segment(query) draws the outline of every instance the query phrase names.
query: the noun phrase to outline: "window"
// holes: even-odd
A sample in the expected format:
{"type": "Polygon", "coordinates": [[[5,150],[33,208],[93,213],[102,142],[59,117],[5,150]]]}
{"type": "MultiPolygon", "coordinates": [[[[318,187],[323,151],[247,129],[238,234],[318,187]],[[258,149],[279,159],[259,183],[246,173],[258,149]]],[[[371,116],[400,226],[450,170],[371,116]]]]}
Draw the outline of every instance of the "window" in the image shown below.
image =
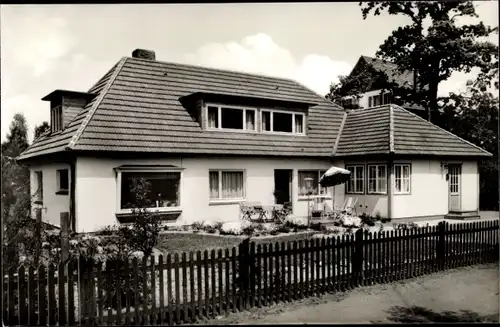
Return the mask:
{"type": "Polygon", "coordinates": [[[327,170],[313,170],[311,171],[299,171],[298,174],[299,182],[298,188],[299,186],[299,196],[318,195],[327,195],[327,189],[323,187],[318,183],[321,177],[327,170]],[[306,182],[306,178],[312,178],[311,187],[311,194],[308,194],[307,184],[306,182]]]}
{"type": "Polygon", "coordinates": [[[176,208],[180,207],[180,188],[181,172],[175,171],[165,171],[159,172],[156,171],[152,172],[121,172],[120,199],[120,209],[129,209],[134,207],[134,203],[136,203],[136,190],[134,181],[136,181],[142,178],[147,182],[146,193],[146,208],[176,208]]]}
{"type": "Polygon", "coordinates": [[[35,182],[36,188],[34,196],[35,197],[35,201],[43,202],[43,175],[42,171],[35,171],[35,182]]]}
{"type": "Polygon", "coordinates": [[[211,170],[209,173],[209,178],[210,200],[240,200],[245,198],[244,173],[243,171],[233,171],[211,170]]]}
{"type": "Polygon", "coordinates": [[[352,165],[350,166],[346,166],[346,169],[350,171],[351,173],[350,179],[348,183],[346,184],[347,188],[346,192],[349,193],[363,194],[364,192],[364,166],[360,165],[352,165]]]}
{"type": "Polygon", "coordinates": [[[408,164],[395,164],[394,167],[394,173],[395,181],[394,190],[395,194],[409,194],[411,189],[411,180],[410,165],[408,164]]]}
{"type": "Polygon", "coordinates": [[[288,112],[274,111],[262,110],[261,115],[261,127],[262,131],[269,132],[289,133],[300,134],[304,134],[304,122],[305,118],[303,113],[292,113],[288,112]]]}
{"type": "Polygon", "coordinates": [[[235,108],[215,106],[210,106],[210,104],[207,108],[207,117],[208,121],[207,126],[208,129],[218,129],[241,130],[246,130],[255,131],[255,110],[251,109],[241,108],[235,108]]]}
{"type": "Polygon", "coordinates": [[[60,105],[51,109],[51,132],[55,132],[59,131],[63,129],[63,121],[62,106],[60,105]]]}
{"type": "Polygon", "coordinates": [[[59,169],[61,170],[57,170],[57,185],[58,189],[57,194],[68,194],[69,184],[69,173],[68,169],[59,169]]]}
{"type": "Polygon", "coordinates": [[[369,107],[379,106],[381,105],[390,104],[392,98],[390,93],[386,93],[383,95],[378,95],[370,96],[369,99],[369,107]]]}
{"type": "Polygon", "coordinates": [[[386,165],[368,165],[368,194],[387,194],[387,170],[386,165]]]}

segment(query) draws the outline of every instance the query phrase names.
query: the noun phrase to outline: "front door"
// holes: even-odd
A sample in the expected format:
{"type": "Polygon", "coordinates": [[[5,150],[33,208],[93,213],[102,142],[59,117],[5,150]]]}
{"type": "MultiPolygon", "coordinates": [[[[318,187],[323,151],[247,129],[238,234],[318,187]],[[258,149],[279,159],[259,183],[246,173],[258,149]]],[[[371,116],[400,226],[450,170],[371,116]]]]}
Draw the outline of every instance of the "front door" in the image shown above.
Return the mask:
{"type": "Polygon", "coordinates": [[[287,202],[292,202],[292,198],[291,194],[292,188],[292,170],[288,170],[276,169],[274,172],[274,195],[276,204],[283,204],[287,202]]]}
{"type": "Polygon", "coordinates": [[[449,211],[452,212],[461,210],[461,165],[453,164],[448,164],[448,170],[449,196],[449,211]]]}

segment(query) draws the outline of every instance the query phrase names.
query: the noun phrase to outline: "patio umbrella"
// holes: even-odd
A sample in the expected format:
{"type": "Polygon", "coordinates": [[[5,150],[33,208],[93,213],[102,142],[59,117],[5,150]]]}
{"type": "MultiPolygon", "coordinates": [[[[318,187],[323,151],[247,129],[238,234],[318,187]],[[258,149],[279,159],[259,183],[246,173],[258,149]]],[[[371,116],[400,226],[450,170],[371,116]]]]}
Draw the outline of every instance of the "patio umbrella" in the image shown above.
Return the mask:
{"type": "Polygon", "coordinates": [[[335,186],[342,184],[348,181],[350,178],[351,171],[333,166],[327,170],[321,177],[319,182],[322,187],[333,187],[333,196],[332,203],[334,209],[335,207],[335,186]]]}
{"type": "Polygon", "coordinates": [[[327,170],[321,177],[319,183],[320,183],[322,187],[329,187],[338,185],[344,183],[350,179],[350,171],[348,170],[332,166],[332,167],[327,170]]]}

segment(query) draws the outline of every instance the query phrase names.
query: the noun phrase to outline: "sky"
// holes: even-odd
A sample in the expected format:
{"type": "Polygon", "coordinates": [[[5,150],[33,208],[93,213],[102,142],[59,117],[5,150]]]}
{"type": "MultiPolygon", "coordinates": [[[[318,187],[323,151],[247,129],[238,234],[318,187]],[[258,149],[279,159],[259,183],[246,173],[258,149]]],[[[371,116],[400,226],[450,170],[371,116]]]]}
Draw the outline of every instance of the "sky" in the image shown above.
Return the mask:
{"type": "MultiPolygon", "coordinates": [[[[338,75],[347,75],[361,55],[374,56],[379,46],[395,28],[407,23],[406,17],[397,16],[371,16],[364,20],[357,2],[333,3],[177,4],[53,5],[2,5],[0,10],[1,56],[1,141],[5,140],[13,116],[20,112],[26,116],[29,129],[28,137],[32,142],[34,126],[49,120],[49,103],[40,99],[57,88],[85,92],[123,56],[131,56],[133,49],[140,48],[155,51],[157,60],[198,65],[295,79],[323,96],[327,93],[332,82],[338,82],[338,75]]],[[[498,1],[478,1],[476,10],[481,21],[488,25],[498,26],[498,1]]],[[[440,94],[463,90],[471,74],[455,73],[449,80],[440,85],[440,94]]],[[[498,44],[498,34],[490,39],[498,44]]]]}

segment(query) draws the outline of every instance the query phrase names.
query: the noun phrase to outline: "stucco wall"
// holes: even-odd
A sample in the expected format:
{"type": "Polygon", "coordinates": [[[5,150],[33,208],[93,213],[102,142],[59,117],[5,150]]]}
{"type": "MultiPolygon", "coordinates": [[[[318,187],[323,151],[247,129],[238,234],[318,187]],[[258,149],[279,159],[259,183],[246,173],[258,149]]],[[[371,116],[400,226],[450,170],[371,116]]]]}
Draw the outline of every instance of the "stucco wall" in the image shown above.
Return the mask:
{"type": "MultiPolygon", "coordinates": [[[[258,201],[265,205],[274,203],[274,169],[293,169],[292,195],[294,215],[307,216],[307,201],[298,199],[298,170],[305,169],[328,169],[331,165],[330,160],[298,159],[235,158],[180,158],[140,160],[126,160],[83,158],[78,158],[76,166],[76,207],[77,231],[92,231],[117,222],[115,217],[116,209],[117,190],[116,175],[113,168],[121,165],[140,164],[149,164],[174,165],[184,168],[181,184],[181,200],[182,213],[178,220],[180,222],[191,222],[207,220],[218,221],[227,221],[239,219],[239,204],[209,204],[209,184],[208,173],[209,169],[246,169],[246,201],[258,201]]],[[[343,189],[335,194],[339,201],[343,200],[343,189]]],[[[337,191],[342,187],[337,187],[337,191]]]]}
{"type": "MultiPolygon", "coordinates": [[[[60,226],[60,212],[69,212],[70,203],[70,199],[69,195],[56,194],[58,182],[57,179],[57,169],[70,169],[70,166],[66,164],[43,164],[45,165],[30,166],[30,180],[31,194],[35,194],[37,190],[36,171],[42,171],[43,185],[43,201],[42,220],[56,226],[60,226]]],[[[70,173],[68,177],[71,186],[71,178],[70,173]]]]}
{"type": "MultiPolygon", "coordinates": [[[[361,96],[359,99],[359,106],[362,108],[369,108],[369,97],[377,95],[380,95],[381,91],[382,90],[374,90],[372,91],[371,91],[361,94],[361,96]]],[[[373,104],[372,105],[373,107],[373,104]]]]}
{"type": "Polygon", "coordinates": [[[479,178],[477,161],[464,161],[462,164],[462,182],[461,193],[462,191],[461,205],[462,211],[474,211],[478,210],[479,206],[479,178]]]}

